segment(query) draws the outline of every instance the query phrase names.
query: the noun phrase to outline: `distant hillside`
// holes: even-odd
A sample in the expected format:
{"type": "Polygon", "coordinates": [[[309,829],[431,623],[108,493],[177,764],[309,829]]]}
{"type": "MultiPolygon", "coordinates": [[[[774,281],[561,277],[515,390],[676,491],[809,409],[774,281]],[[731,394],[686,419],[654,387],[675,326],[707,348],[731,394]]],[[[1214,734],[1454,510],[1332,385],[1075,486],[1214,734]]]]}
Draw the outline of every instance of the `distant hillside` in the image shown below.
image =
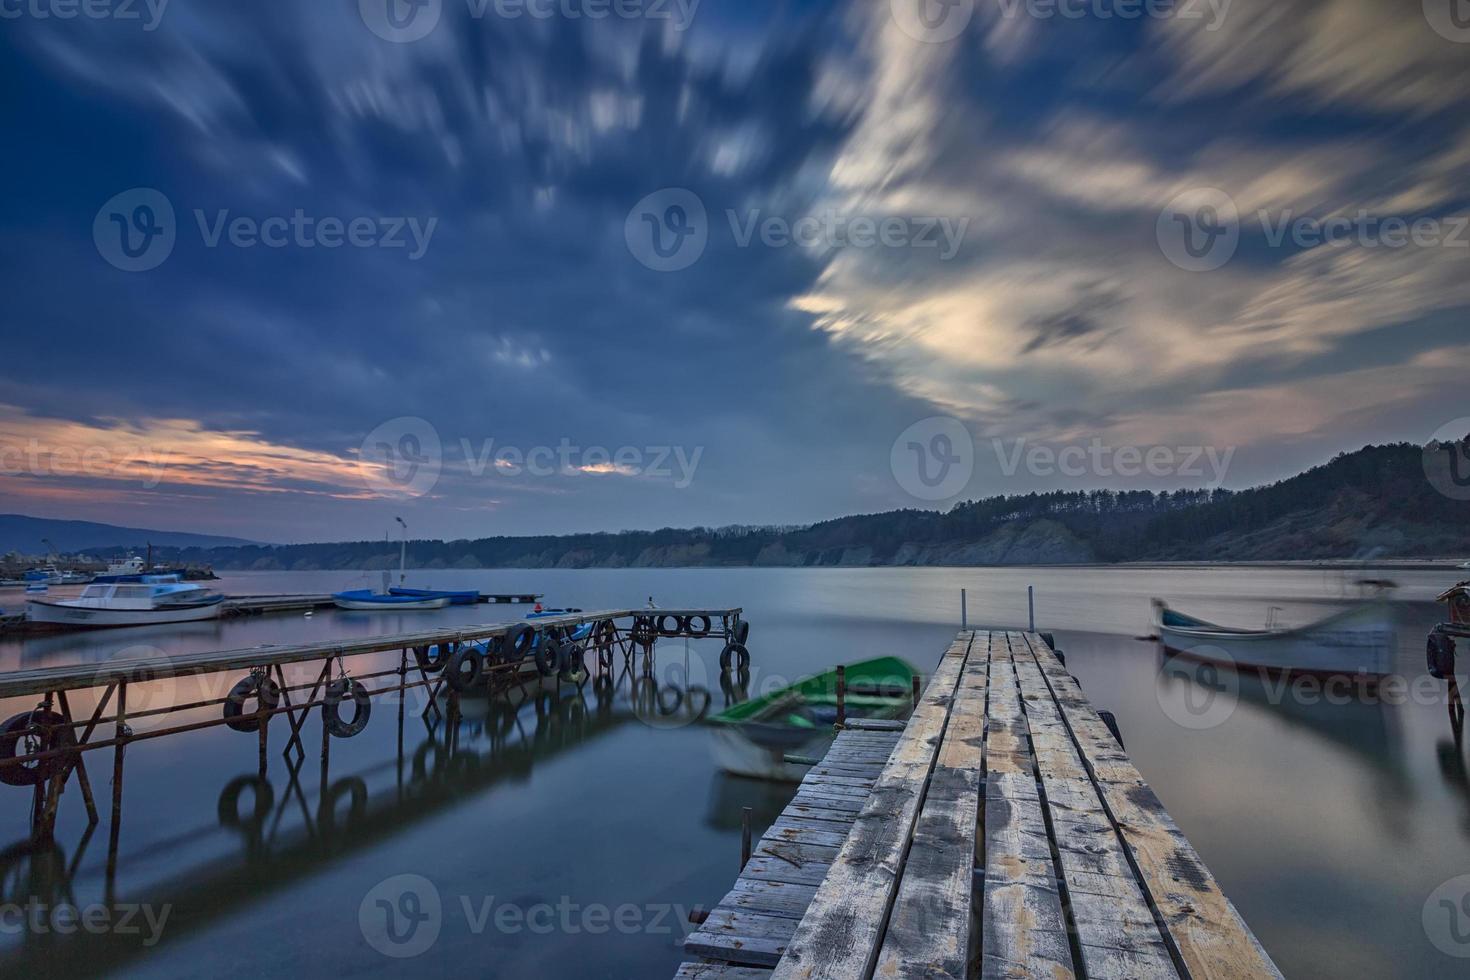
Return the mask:
{"type": "Polygon", "coordinates": [[[90,552],[94,554],[112,549],[140,549],[150,542],[158,547],[175,548],[225,548],[251,544],[248,540],[219,536],[122,527],[90,522],[54,520],[17,515],[0,515],[0,554],[15,552],[34,555],[45,553],[44,539],[49,540],[60,553],[90,552]]]}
{"type": "MultiPolygon", "coordinates": [[[[904,510],[841,518],[802,528],[708,528],[410,543],[410,556],[416,568],[543,568],[740,566],[1013,565],[1164,560],[1283,560],[1470,555],[1470,504],[1439,494],[1425,477],[1421,447],[1401,444],[1364,448],[1277,484],[1244,491],[1116,492],[1061,492],[990,498],[958,504],[949,511],[904,510]]],[[[348,569],[396,567],[396,544],[369,542],[182,550],[178,558],[226,569],[348,569]]]]}

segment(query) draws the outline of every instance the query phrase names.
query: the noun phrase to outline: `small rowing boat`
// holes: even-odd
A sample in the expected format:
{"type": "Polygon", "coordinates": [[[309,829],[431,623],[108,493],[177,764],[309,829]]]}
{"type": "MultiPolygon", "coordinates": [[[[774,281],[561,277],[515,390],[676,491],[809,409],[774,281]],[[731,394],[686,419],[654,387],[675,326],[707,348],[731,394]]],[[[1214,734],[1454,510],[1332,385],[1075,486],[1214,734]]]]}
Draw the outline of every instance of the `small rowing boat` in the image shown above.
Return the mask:
{"type": "Polygon", "coordinates": [[[443,595],[426,597],[377,593],[364,589],[333,594],[334,605],[341,609],[355,611],[408,611],[441,609],[450,605],[450,598],[443,595]]]}
{"type": "Polygon", "coordinates": [[[1394,673],[1397,652],[1395,619],[1391,605],[1380,601],[1371,601],[1299,628],[1269,626],[1263,629],[1245,629],[1222,626],[1173,610],[1163,600],[1154,599],[1160,639],[1168,653],[1236,668],[1251,668],[1276,673],[1379,678],[1394,673]]]}
{"type": "MultiPolygon", "coordinates": [[[[837,717],[837,673],[834,669],[754,700],[743,702],[709,719],[714,728],[714,756],[719,767],[732,774],[785,782],[799,782],[810,766],[787,762],[786,755],[820,759],[835,736],[837,717]]],[[[898,658],[883,657],[846,666],[845,709],[848,717],[881,720],[895,719],[912,707],[913,678],[919,673],[912,665],[898,658]]]]}

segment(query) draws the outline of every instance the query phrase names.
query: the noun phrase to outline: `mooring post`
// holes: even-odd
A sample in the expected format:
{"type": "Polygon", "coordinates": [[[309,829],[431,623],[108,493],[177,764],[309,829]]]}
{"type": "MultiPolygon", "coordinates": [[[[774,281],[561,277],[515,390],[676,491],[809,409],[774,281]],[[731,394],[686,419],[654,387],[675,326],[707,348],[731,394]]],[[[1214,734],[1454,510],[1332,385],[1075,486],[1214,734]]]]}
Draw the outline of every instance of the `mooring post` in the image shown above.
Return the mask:
{"type": "Polygon", "coordinates": [[[1028,586],[1028,608],[1029,632],[1035,632],[1036,627],[1034,597],[1034,586],[1028,586]]]}
{"type": "Polygon", "coordinates": [[[753,809],[747,806],[742,808],[742,846],[740,870],[743,871],[750,859],[752,848],[752,828],[751,824],[753,809]]]}
{"type": "Polygon", "coordinates": [[[912,691],[913,702],[916,708],[921,700],[921,679],[919,675],[915,674],[912,679],[912,691]]]}
{"type": "Polygon", "coordinates": [[[839,664],[836,669],[837,727],[844,727],[846,720],[846,710],[845,706],[846,688],[845,666],[839,664]]]}
{"type": "Polygon", "coordinates": [[[107,891],[110,896],[115,880],[120,834],[120,824],[123,789],[123,769],[127,730],[126,722],[127,680],[119,680],[118,685],[114,736],[115,742],[108,858],[106,871],[107,891]]]}
{"type": "Polygon", "coordinates": [[[967,612],[967,589],[961,588],[961,606],[962,630],[968,629],[967,612]]]}

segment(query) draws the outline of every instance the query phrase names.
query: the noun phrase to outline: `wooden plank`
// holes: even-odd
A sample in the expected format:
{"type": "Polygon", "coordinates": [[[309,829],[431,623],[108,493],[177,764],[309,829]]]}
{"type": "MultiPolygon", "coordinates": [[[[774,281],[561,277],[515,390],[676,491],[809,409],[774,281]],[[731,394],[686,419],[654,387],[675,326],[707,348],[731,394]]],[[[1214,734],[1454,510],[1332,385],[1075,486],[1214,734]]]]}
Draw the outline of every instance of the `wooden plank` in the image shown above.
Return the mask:
{"type": "Polygon", "coordinates": [[[1166,941],[1191,978],[1281,977],[1279,971],[1146,782],[1141,777],[1054,653],[1034,633],[1024,637],[1046,680],[1083,763],[1117,832],[1146,895],[1164,922],[1166,941]]]}
{"type": "Polygon", "coordinates": [[[984,820],[986,874],[982,912],[982,977],[1068,977],[1076,975],[1035,776],[1028,731],[1021,710],[1015,669],[1006,635],[992,632],[989,637],[989,720],[985,742],[987,775],[984,820]]]}
{"type": "Polygon", "coordinates": [[[906,727],[906,722],[899,720],[873,719],[849,718],[845,723],[846,728],[853,730],[866,731],[887,731],[900,732],[906,727]]]}
{"type": "Polygon", "coordinates": [[[875,967],[880,939],[893,901],[919,811],[922,794],[937,755],[961,671],[973,634],[961,633],[946,652],[834,864],[822,882],[808,912],[799,925],[773,975],[774,980],[807,980],[867,977],[875,967]]]}
{"type": "Polygon", "coordinates": [[[1150,908],[1133,875],[1121,843],[1088,776],[1034,656],[1023,638],[1015,638],[1011,651],[1044,798],[1049,813],[1071,920],[1088,977],[1178,978],[1178,973],[1150,908]]]}
{"type": "Polygon", "coordinates": [[[696,963],[690,962],[682,964],[675,976],[675,980],[768,980],[771,971],[763,969],[737,966],[721,963],[696,963]]]}
{"type": "Polygon", "coordinates": [[[722,959],[741,965],[775,965],[784,953],[798,925],[797,920],[790,917],[765,915],[722,907],[713,911],[699,929],[686,938],[683,948],[691,954],[722,959]]]}
{"type": "Polygon", "coordinates": [[[972,644],[915,832],[880,954],[875,977],[965,978],[970,975],[979,938],[972,935],[973,901],[988,675],[988,657],[972,644]]]}
{"type": "Polygon", "coordinates": [[[817,887],[742,878],[737,880],[735,887],[720,903],[721,907],[731,907],[768,915],[784,916],[798,920],[803,917],[817,891],[817,887]]]}

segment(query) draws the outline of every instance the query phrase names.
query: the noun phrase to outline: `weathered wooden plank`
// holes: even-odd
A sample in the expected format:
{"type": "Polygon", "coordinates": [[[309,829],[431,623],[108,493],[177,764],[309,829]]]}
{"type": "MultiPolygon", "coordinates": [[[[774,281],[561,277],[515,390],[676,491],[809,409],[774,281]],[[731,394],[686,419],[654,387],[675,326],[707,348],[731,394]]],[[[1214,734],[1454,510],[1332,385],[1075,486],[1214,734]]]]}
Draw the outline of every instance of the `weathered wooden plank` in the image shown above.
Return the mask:
{"type": "Polygon", "coordinates": [[[699,929],[685,939],[683,948],[691,954],[722,959],[742,965],[774,965],[781,957],[798,925],[797,920],[789,917],[767,915],[722,907],[713,911],[699,929]]]}
{"type": "Polygon", "coordinates": [[[742,878],[737,880],[735,887],[720,903],[720,907],[730,907],[761,914],[783,916],[799,920],[805,913],[816,893],[816,886],[800,885],[742,878]]]}
{"type": "Polygon", "coordinates": [[[983,761],[988,664],[986,653],[971,646],[930,781],[879,956],[875,977],[966,978],[970,973],[979,938],[971,935],[981,776],[983,761]]]}
{"type": "Polygon", "coordinates": [[[855,718],[846,720],[845,724],[848,729],[862,731],[891,731],[895,732],[902,731],[906,723],[900,720],[872,719],[855,718]]]}
{"type": "Polygon", "coordinates": [[[992,633],[989,637],[989,719],[986,736],[986,793],[984,813],[985,865],[986,869],[982,918],[982,977],[1067,977],[1076,975],[1035,776],[1028,731],[1021,709],[1015,669],[1006,634],[992,633]]]}
{"type": "Polygon", "coordinates": [[[691,962],[682,964],[675,976],[675,980],[768,980],[771,971],[763,969],[737,966],[722,963],[695,963],[691,962]]]}
{"type": "Polygon", "coordinates": [[[1072,742],[1050,690],[1025,639],[1016,637],[1010,646],[1019,689],[1059,859],[1061,880],[1066,887],[1070,917],[1088,977],[1178,978],[1178,974],[1146,899],[1134,878],[1122,846],[1072,742]],[[1105,894],[1092,891],[1098,877],[1108,882],[1105,894]]]}
{"type": "Polygon", "coordinates": [[[878,946],[896,890],[918,813],[922,791],[933,766],[972,634],[962,633],[945,654],[846,841],[772,976],[777,980],[807,980],[868,977],[877,961],[878,946]]]}
{"type": "Polygon", "coordinates": [[[1084,765],[1140,879],[1141,887],[1163,920],[1167,945],[1192,978],[1281,977],[1279,971],[1163,806],[1149,788],[1054,653],[1033,633],[1024,637],[1047,682],[1084,765]]]}
{"type": "Polygon", "coordinates": [[[825,877],[830,865],[808,864],[799,867],[793,866],[790,862],[766,856],[753,855],[743,871],[742,876],[749,879],[804,885],[820,885],[825,877]]]}

